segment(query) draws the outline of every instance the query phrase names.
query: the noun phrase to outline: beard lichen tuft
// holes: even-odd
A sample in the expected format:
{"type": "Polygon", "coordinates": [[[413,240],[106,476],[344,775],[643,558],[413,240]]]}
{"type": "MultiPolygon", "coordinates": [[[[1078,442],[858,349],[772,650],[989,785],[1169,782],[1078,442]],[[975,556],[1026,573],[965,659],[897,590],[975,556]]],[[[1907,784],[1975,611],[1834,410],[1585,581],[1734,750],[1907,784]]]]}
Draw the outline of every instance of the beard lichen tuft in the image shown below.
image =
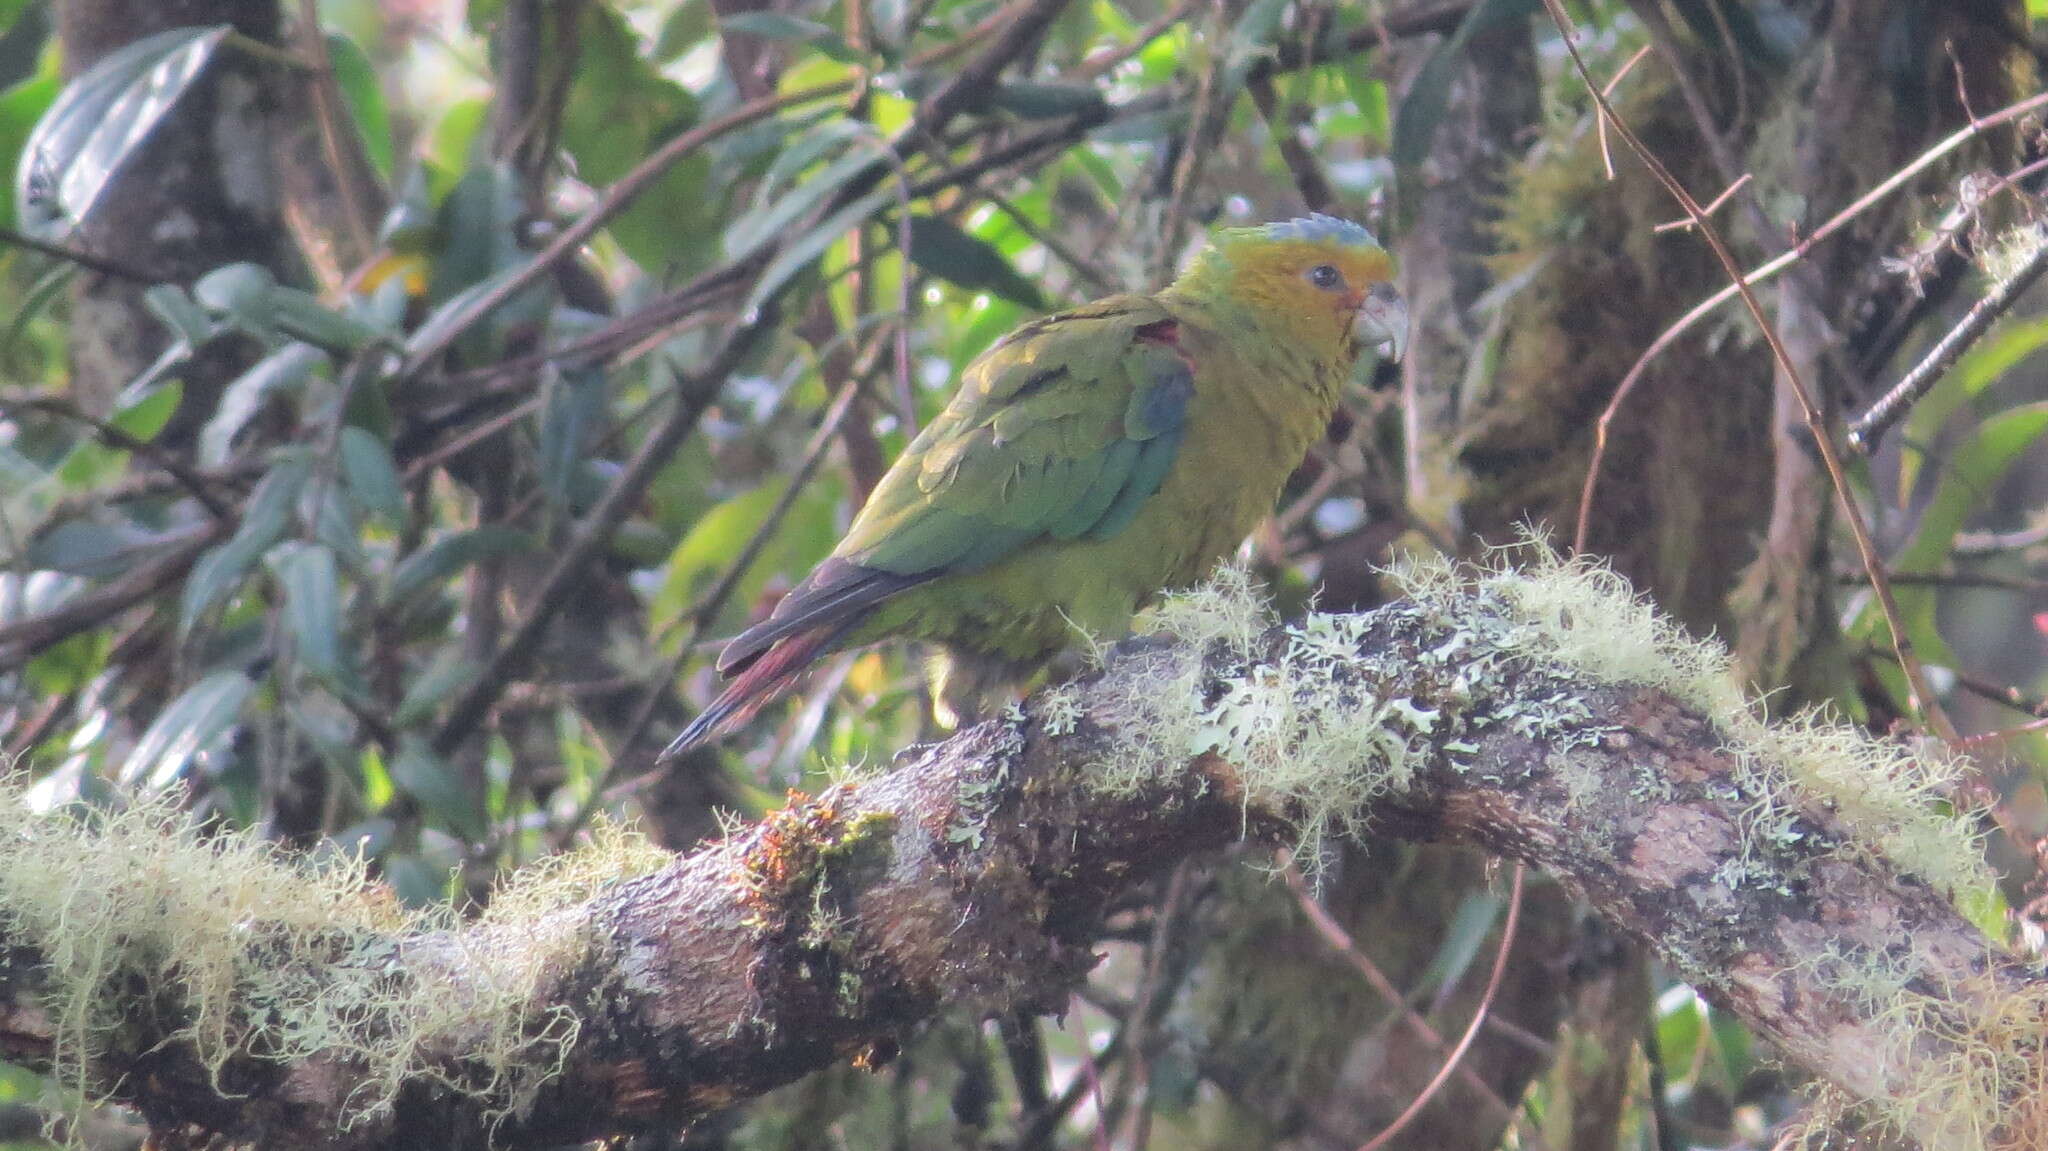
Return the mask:
{"type": "Polygon", "coordinates": [[[1365,624],[1363,617],[1317,614],[1284,629],[1277,647],[1268,637],[1276,621],[1250,575],[1238,566],[1225,566],[1206,584],[1168,599],[1142,624],[1142,633],[1175,637],[1176,644],[1129,653],[1137,674],[1119,678],[1094,710],[1118,731],[1117,749],[1098,768],[1098,785],[1113,793],[1128,794],[1165,764],[1182,764],[1210,752],[1232,764],[1245,806],[1289,821],[1296,830],[1295,856],[1313,870],[1331,834],[1357,836],[1370,803],[1409,785],[1428,751],[1421,743],[1434,729],[1437,712],[1405,697],[1383,698],[1358,657],[1365,624]]]}
{"type": "Polygon", "coordinates": [[[422,1078],[482,1100],[492,1123],[527,1108],[576,1043],[579,1016],[568,1006],[543,1003],[542,985],[595,947],[575,906],[603,882],[650,869],[669,858],[637,836],[600,824],[589,846],[522,874],[478,922],[465,927],[448,908],[408,909],[368,876],[364,859],[344,855],[315,866],[245,832],[200,831],[166,798],[143,799],[122,810],[33,811],[15,784],[0,788],[0,939],[37,957],[36,985],[53,1025],[52,1072],[81,1101],[105,1097],[100,1060],[133,1058],[123,1043],[186,1044],[222,1091],[230,1063],[253,1060],[287,1064],[313,1058],[341,1061],[356,1074],[339,1120],[344,1130],[388,1112],[403,1085],[422,1078]],[[165,1034],[136,1038],[130,1015],[144,1002],[173,1020],[165,1034]]]}
{"type": "Polygon", "coordinates": [[[1876,739],[1819,711],[1769,723],[1741,685],[1728,652],[1717,643],[1693,637],[1635,593],[1623,577],[1594,562],[1567,558],[1533,537],[1513,552],[1523,562],[1463,572],[1440,560],[1411,561],[1390,571],[1395,584],[1423,611],[1454,623],[1488,600],[1501,605],[1511,627],[1492,641],[1524,650],[1529,658],[1556,662],[1600,682],[1643,685],[1664,691],[1709,719],[1742,765],[1738,782],[1754,801],[1744,826],[1760,837],[1777,834],[1808,804],[1834,812],[1859,849],[1931,884],[1954,899],[1969,899],[1990,883],[1974,812],[1959,804],[1966,767],[1962,762],[1925,744],[1876,739]]]}

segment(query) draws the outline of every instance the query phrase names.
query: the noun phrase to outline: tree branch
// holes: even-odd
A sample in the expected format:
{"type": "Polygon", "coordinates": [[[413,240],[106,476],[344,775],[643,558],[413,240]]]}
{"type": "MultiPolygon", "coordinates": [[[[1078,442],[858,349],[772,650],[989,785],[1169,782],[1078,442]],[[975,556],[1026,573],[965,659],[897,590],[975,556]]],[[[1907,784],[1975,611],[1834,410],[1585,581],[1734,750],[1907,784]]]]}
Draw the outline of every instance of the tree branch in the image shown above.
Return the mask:
{"type": "Polygon", "coordinates": [[[1601,571],[1551,561],[1463,584],[1441,571],[1410,573],[1407,600],[1375,611],[1271,627],[1246,597],[1209,589],[1161,610],[1180,639],[1127,643],[1088,679],[1044,692],[1008,716],[907,754],[893,771],[806,798],[705,850],[605,886],[595,880],[651,866],[616,852],[494,901],[487,919],[463,928],[388,923],[373,889],[283,866],[259,847],[201,843],[139,817],[106,817],[92,831],[0,804],[0,1048],[10,1060],[77,1065],[160,1124],[187,1122],[261,1144],[354,1149],[441,1146],[537,1147],[701,1117],[834,1062],[883,1063],[907,1034],[942,1010],[1055,1011],[1096,960],[1092,945],[1105,901],[1137,878],[1242,836],[1285,842],[1365,832],[1474,843],[1549,872],[1796,1061],[1929,1146],[2037,1146],[2048,1120],[2023,1103],[2048,1071],[2041,1048],[2048,982],[1985,938],[1941,891],[1984,885],[1969,817],[1939,815],[1929,797],[1961,772],[1920,752],[1813,722],[1768,726],[1741,703],[1720,653],[1681,636],[1601,571]]]}

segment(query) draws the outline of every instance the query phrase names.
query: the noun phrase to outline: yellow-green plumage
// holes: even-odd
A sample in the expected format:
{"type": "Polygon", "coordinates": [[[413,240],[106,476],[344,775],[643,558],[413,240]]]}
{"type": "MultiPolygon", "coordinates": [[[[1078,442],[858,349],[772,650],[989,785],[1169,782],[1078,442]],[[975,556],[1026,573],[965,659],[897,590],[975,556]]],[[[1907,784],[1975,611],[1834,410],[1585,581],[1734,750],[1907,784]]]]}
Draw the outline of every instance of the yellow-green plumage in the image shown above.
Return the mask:
{"type": "Polygon", "coordinates": [[[1182,278],[1156,296],[1121,295],[1025,324],[970,365],[946,410],[914,440],[878,485],[832,556],[786,596],[770,618],[731,641],[719,664],[738,678],[664,754],[670,757],[741,722],[784,690],[823,652],[897,635],[940,644],[971,693],[990,683],[1020,680],[1082,635],[1119,636],[1135,612],[1163,589],[1198,581],[1270,511],[1282,484],[1326,426],[1364,343],[1399,342],[1406,333],[1387,256],[1361,228],[1326,216],[1224,231],[1182,278]]]}

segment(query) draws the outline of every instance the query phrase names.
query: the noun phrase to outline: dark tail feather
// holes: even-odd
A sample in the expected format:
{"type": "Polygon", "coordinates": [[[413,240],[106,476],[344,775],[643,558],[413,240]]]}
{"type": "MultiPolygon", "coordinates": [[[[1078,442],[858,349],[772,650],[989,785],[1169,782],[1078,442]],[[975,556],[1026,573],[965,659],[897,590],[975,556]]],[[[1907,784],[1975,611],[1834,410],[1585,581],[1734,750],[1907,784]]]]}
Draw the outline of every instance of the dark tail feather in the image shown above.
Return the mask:
{"type": "Polygon", "coordinates": [[[760,710],[786,693],[818,657],[831,648],[852,627],[850,623],[832,627],[823,627],[783,637],[756,658],[657,756],[657,765],[669,763],[698,746],[724,736],[744,725],[760,710]]]}

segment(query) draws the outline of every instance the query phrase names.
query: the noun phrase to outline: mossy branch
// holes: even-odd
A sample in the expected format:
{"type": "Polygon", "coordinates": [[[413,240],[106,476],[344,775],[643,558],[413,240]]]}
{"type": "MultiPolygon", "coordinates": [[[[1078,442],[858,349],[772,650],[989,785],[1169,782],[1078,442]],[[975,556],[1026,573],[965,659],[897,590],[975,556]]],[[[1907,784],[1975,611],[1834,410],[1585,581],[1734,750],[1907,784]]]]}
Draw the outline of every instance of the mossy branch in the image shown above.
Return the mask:
{"type": "Polygon", "coordinates": [[[1242,836],[1282,841],[1361,832],[1466,841],[1546,869],[1849,1100],[1929,1146],[2041,1146],[2048,981],[1986,938],[1956,906],[1983,892],[1969,820],[1939,811],[1952,764],[1816,721],[1766,726],[1741,699],[1717,650],[1684,639],[1602,571],[1541,559],[1531,571],[1462,578],[1437,568],[1405,573],[1408,599],[1374,612],[1274,626],[1233,578],[1168,606],[1159,622],[1174,633],[1125,644],[1095,676],[1041,695],[1008,716],[910,754],[886,776],[840,784],[688,857],[665,862],[619,838],[508,890],[484,922],[463,926],[404,918],[355,870],[310,872],[244,839],[197,841],[161,811],[77,820],[28,815],[15,795],[0,807],[0,1052],[83,1079],[166,1128],[190,1125],[265,1145],[346,1148],[544,1146],[704,1115],[841,1059],[876,1064],[941,1008],[1054,1011],[1095,961],[1091,946],[1105,901],[1135,877],[1242,836]]]}

